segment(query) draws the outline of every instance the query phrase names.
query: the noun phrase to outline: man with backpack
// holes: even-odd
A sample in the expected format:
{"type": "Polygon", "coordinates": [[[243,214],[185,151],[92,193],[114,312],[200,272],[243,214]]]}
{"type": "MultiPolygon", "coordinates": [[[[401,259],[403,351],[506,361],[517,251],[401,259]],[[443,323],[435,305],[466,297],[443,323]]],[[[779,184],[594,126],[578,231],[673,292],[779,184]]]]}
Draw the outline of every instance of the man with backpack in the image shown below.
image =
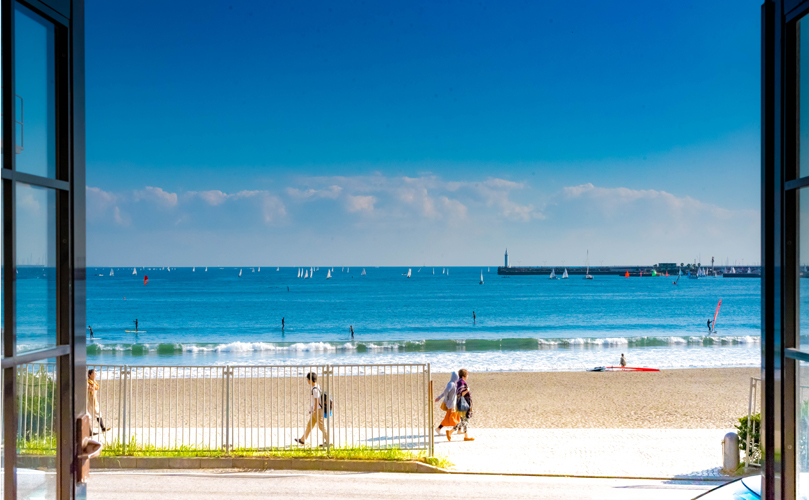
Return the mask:
{"type": "Polygon", "coordinates": [[[331,405],[328,396],[324,394],[317,382],[317,373],[311,372],[305,376],[308,385],[311,387],[310,392],[310,404],[309,419],[307,423],[303,437],[295,440],[298,444],[304,445],[313,428],[317,426],[323,434],[324,442],[328,442],[328,429],[324,422],[331,408],[326,408],[331,405]]]}

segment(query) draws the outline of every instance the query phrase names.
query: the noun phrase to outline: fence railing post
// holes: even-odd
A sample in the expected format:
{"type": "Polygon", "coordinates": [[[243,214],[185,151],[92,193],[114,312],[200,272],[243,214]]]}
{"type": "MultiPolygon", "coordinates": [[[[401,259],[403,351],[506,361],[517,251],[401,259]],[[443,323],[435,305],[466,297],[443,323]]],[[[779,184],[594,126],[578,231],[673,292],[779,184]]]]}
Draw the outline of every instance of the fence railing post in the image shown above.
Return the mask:
{"type": "Polygon", "coordinates": [[[325,368],[325,392],[328,397],[324,398],[326,407],[322,410],[324,413],[326,434],[325,439],[326,450],[327,456],[330,456],[331,440],[332,434],[334,429],[330,412],[329,403],[331,397],[331,390],[333,369],[332,365],[327,365],[325,368]]]}
{"type": "Polygon", "coordinates": [[[429,417],[428,428],[428,433],[429,439],[428,438],[429,455],[431,458],[434,454],[434,436],[432,431],[434,423],[434,417],[433,413],[434,409],[433,400],[434,396],[433,389],[433,384],[431,376],[431,367],[429,362],[427,365],[427,378],[429,390],[428,393],[428,413],[429,417]]]}
{"type": "Polygon", "coordinates": [[[128,407],[129,392],[130,386],[130,368],[128,365],[124,365],[122,373],[122,384],[123,388],[122,393],[122,419],[121,423],[122,431],[122,449],[124,454],[126,453],[129,437],[128,426],[129,422],[128,407]]]}

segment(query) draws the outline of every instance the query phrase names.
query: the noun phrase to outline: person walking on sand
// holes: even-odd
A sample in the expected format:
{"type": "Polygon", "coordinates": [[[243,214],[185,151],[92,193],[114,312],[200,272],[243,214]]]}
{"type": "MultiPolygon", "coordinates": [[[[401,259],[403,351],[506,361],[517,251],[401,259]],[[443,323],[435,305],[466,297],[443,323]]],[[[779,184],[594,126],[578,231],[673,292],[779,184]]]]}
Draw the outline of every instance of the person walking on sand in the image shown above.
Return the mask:
{"type": "Polygon", "coordinates": [[[459,379],[456,384],[456,389],[458,400],[458,415],[460,419],[459,423],[454,427],[454,431],[459,434],[464,434],[464,441],[472,441],[476,440],[468,435],[468,426],[469,419],[472,415],[472,399],[467,382],[468,372],[465,368],[458,371],[459,379]],[[465,402],[468,407],[465,411],[461,408],[465,402]]]}
{"type": "Polygon", "coordinates": [[[455,427],[460,421],[456,410],[457,400],[457,383],[459,379],[457,372],[452,372],[450,380],[442,393],[435,399],[435,403],[442,399],[441,410],[446,412],[441,424],[437,428],[437,432],[440,434],[443,428],[447,427],[446,434],[448,441],[451,441],[451,436],[455,427]]]}
{"type": "MultiPolygon", "coordinates": [[[[92,419],[97,422],[101,432],[105,432],[110,429],[106,427],[104,423],[100,408],[99,393],[100,386],[96,381],[96,373],[94,369],[90,369],[88,372],[88,376],[87,399],[89,408],[88,409],[92,419]]],[[[99,433],[93,432],[94,435],[99,433]]]]}
{"type": "Polygon", "coordinates": [[[622,352],[620,359],[620,366],[622,367],[626,367],[627,362],[624,354],[622,352]]]}
{"type": "Polygon", "coordinates": [[[305,376],[307,383],[311,386],[310,395],[310,408],[309,412],[310,416],[305,429],[303,437],[294,440],[299,444],[305,445],[306,441],[314,427],[317,426],[323,434],[324,442],[328,442],[328,431],[325,422],[325,418],[322,400],[322,391],[320,387],[317,383],[317,373],[311,372],[305,376]]]}
{"type": "Polygon", "coordinates": [[[353,325],[350,325],[350,329],[351,339],[354,340],[354,334],[353,325]]]}

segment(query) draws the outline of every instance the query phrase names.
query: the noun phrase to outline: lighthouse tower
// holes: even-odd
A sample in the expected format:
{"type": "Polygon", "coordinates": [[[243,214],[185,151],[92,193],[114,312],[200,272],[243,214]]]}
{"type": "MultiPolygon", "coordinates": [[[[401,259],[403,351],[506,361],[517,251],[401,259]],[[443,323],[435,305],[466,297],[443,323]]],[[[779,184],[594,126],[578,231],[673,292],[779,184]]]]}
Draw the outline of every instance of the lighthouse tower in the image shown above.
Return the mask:
{"type": "Polygon", "coordinates": [[[508,255],[507,249],[506,248],[505,255],[505,268],[509,268],[508,255]]]}

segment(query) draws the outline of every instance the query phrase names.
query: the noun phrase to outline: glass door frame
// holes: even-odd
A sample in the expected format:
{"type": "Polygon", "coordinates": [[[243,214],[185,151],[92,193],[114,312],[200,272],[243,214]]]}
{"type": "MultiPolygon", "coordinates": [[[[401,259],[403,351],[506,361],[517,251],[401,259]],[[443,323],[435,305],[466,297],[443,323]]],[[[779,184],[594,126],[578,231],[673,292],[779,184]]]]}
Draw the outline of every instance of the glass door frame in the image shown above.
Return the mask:
{"type": "Polygon", "coordinates": [[[57,433],[56,468],[56,494],[58,499],[85,498],[85,486],[77,481],[76,418],[86,410],[86,349],[84,333],[85,314],[85,194],[84,103],[84,0],[2,0],[2,80],[3,122],[2,143],[6,146],[2,161],[2,220],[4,281],[3,286],[3,356],[0,363],[3,373],[2,405],[3,425],[4,499],[17,499],[16,476],[18,420],[17,403],[17,366],[31,362],[56,358],[57,397],[55,403],[57,433]],[[23,183],[55,192],[56,337],[56,346],[30,352],[16,354],[16,183],[23,183]],[[16,171],[15,36],[15,4],[21,5],[54,25],[55,127],[55,148],[56,170],[55,179],[16,171]]]}

